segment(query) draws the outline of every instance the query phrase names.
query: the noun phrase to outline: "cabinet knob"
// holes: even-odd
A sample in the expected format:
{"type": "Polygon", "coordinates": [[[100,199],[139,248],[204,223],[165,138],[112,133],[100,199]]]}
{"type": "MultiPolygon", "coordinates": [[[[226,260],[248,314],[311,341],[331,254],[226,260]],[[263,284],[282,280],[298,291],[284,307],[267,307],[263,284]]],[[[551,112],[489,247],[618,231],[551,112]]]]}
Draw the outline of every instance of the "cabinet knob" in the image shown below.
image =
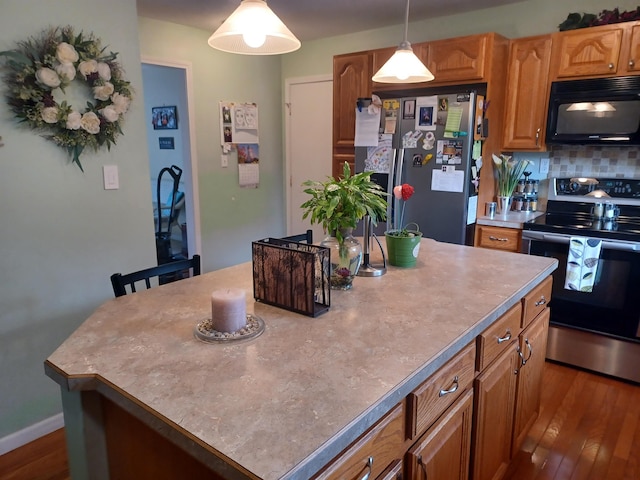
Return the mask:
{"type": "Polygon", "coordinates": [[[612,70],[614,69],[614,65],[613,63],[609,63],[608,66],[609,69],[612,70]]]}
{"type": "Polygon", "coordinates": [[[635,61],[632,59],[630,59],[628,63],[628,66],[632,68],[635,66],[635,61]]]}

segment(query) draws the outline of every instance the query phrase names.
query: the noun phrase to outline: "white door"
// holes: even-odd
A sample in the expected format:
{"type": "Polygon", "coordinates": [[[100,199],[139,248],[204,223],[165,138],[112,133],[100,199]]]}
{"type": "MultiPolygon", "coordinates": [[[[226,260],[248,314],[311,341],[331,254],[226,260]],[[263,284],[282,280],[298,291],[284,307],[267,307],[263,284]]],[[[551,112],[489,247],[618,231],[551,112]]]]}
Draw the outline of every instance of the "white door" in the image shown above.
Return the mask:
{"type": "Polygon", "coordinates": [[[303,221],[300,205],[310,197],[303,192],[302,183],[307,180],[323,181],[331,175],[332,135],[332,76],[324,76],[287,80],[285,96],[286,108],[286,128],[287,188],[287,234],[301,233],[312,227],[314,233],[314,243],[325,237],[322,227],[318,225],[310,226],[309,218],[303,221]]]}

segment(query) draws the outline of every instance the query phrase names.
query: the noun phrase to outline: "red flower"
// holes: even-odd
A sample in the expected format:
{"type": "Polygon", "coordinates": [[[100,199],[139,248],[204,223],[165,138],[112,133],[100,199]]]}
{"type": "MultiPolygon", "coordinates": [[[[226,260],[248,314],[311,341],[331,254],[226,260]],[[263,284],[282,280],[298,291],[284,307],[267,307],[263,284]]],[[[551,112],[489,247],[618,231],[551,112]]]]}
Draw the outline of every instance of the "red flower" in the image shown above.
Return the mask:
{"type": "Polygon", "coordinates": [[[401,185],[394,187],[393,191],[394,195],[397,199],[401,199],[407,201],[413,194],[415,190],[411,185],[405,183],[401,185]]]}

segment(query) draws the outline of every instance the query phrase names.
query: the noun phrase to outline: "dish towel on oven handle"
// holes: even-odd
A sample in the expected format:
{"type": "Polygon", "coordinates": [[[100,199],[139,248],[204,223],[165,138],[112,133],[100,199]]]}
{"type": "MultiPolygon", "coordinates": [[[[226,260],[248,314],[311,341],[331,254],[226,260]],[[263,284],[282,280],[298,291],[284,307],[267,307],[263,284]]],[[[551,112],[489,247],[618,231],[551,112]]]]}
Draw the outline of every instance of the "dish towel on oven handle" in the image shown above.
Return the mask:
{"type": "Polygon", "coordinates": [[[583,292],[592,292],[596,277],[601,247],[602,243],[601,239],[572,236],[569,243],[569,250],[567,258],[565,285],[565,289],[583,292]]]}

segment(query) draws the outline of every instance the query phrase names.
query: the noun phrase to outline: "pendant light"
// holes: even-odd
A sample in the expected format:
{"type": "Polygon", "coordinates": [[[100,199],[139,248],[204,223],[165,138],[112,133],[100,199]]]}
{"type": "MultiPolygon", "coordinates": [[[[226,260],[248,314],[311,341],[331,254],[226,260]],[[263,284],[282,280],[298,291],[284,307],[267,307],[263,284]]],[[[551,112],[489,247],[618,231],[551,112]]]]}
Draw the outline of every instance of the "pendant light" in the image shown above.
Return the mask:
{"type": "Polygon", "coordinates": [[[384,83],[411,83],[426,82],[434,80],[434,76],[413,52],[411,45],[408,41],[409,6],[410,0],[407,0],[406,7],[404,39],[394,54],[380,69],[372,78],[373,82],[384,83]]]}
{"type": "Polygon", "coordinates": [[[253,55],[268,55],[288,53],[300,49],[301,43],[286,26],[268,6],[265,0],[242,0],[238,7],[213,34],[208,40],[208,44],[213,48],[230,53],[253,55]]]}

